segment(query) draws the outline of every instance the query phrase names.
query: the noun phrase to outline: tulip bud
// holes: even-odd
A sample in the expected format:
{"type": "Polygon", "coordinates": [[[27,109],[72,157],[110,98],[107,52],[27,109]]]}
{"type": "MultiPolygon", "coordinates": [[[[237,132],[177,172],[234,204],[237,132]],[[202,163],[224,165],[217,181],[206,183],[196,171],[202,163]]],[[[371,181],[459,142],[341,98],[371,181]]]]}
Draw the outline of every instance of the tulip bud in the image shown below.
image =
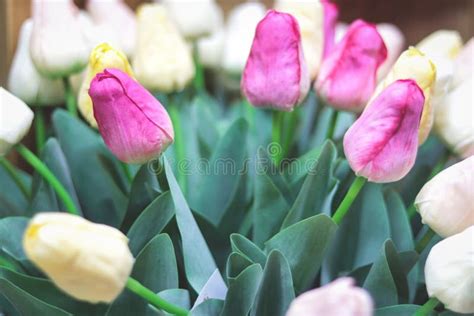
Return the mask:
{"type": "Polygon", "coordinates": [[[303,50],[305,59],[311,80],[315,79],[319,69],[323,55],[324,43],[324,8],[319,0],[307,1],[277,0],[275,3],[275,8],[276,10],[290,14],[296,19],[299,26],[301,37],[303,50]]]}
{"type": "Polygon", "coordinates": [[[133,78],[133,72],[124,53],[116,49],[105,43],[103,43],[94,48],[90,56],[85,78],[82,82],[81,88],[78,97],[78,107],[81,113],[91,126],[97,128],[97,123],[94,116],[92,101],[88,93],[90,83],[97,73],[101,72],[107,68],[112,68],[119,69],[126,73],[133,78]]]}
{"type": "Polygon", "coordinates": [[[264,5],[258,2],[246,2],[236,6],[229,14],[226,30],[226,36],[224,46],[222,61],[222,66],[225,71],[232,75],[240,75],[244,68],[251,49],[256,27],[259,22],[265,15],[265,9],[264,5]]]}
{"type": "Polygon", "coordinates": [[[425,265],[425,278],[428,295],[431,297],[435,297],[443,303],[446,308],[455,312],[470,314],[474,313],[474,298],[473,294],[474,284],[474,226],[471,226],[460,233],[447,238],[436,244],[431,250],[427,258],[425,265]]]}
{"type": "Polygon", "coordinates": [[[251,50],[242,78],[241,89],[252,105],[259,107],[269,107],[284,111],[290,111],[303,100],[308,92],[310,81],[303,54],[298,24],[295,18],[288,14],[270,10],[262,21],[258,24],[251,50]]]}
{"type": "Polygon", "coordinates": [[[379,81],[383,79],[387,75],[391,68],[398,58],[404,49],[405,43],[405,38],[401,30],[395,25],[387,23],[381,23],[376,26],[379,33],[382,37],[387,48],[387,58],[383,64],[380,67],[377,74],[377,80],[379,81]]]}
{"type": "Polygon", "coordinates": [[[65,213],[40,213],[31,220],[25,232],[23,239],[23,245],[25,253],[30,260],[37,266],[63,291],[77,299],[94,303],[102,302],[110,303],[121,293],[132,270],[134,259],[128,247],[128,238],[117,229],[104,225],[92,223],[78,216],[65,213]]]}
{"type": "Polygon", "coordinates": [[[474,225],[474,205],[472,202],[472,190],[474,187],[474,155],[444,170],[424,185],[415,200],[415,205],[422,218],[422,222],[427,225],[439,235],[443,237],[448,237],[461,232],[468,227],[474,225]]]}
{"type": "Polygon", "coordinates": [[[343,142],[345,155],[351,167],[357,175],[362,176],[373,182],[383,183],[397,181],[404,177],[411,169],[415,161],[418,144],[418,130],[424,102],[423,92],[414,80],[398,80],[387,87],[377,96],[345,134],[343,142]]]}
{"type": "Polygon", "coordinates": [[[10,93],[2,87],[0,87],[0,156],[4,156],[12,147],[21,141],[24,136],[28,133],[32,123],[34,115],[30,108],[21,100],[10,93]]]}
{"type": "Polygon", "coordinates": [[[137,11],[138,30],[137,47],[133,61],[133,67],[137,80],[148,89],[164,92],[171,92],[183,89],[193,78],[195,71],[191,51],[177,29],[173,24],[168,16],[166,9],[162,5],[156,4],[142,4],[137,11]]]}
{"type": "Polygon", "coordinates": [[[30,51],[31,57],[38,71],[45,76],[52,78],[65,77],[73,73],[78,72],[83,69],[87,62],[88,47],[84,37],[77,17],[78,10],[75,6],[72,0],[58,0],[54,1],[40,0],[33,0],[32,5],[33,30],[31,36],[30,51]]]}
{"type": "Polygon", "coordinates": [[[305,292],[293,300],[285,316],[321,315],[330,316],[338,316],[342,315],[353,316],[370,316],[373,314],[374,304],[370,294],[365,290],[355,286],[355,281],[351,278],[344,277],[336,280],[322,287],[305,292]]]}
{"type": "Polygon", "coordinates": [[[223,13],[218,4],[213,0],[185,1],[187,0],[154,0],[163,4],[168,11],[173,21],[176,25],[183,36],[190,39],[195,39],[213,33],[219,28],[219,21],[223,13]]]}
{"type": "Polygon", "coordinates": [[[199,59],[202,65],[206,67],[213,68],[219,68],[221,64],[222,56],[226,34],[224,29],[220,29],[220,30],[210,35],[211,36],[204,37],[198,40],[197,45],[199,59]]]}
{"type": "Polygon", "coordinates": [[[348,25],[347,23],[339,22],[336,24],[335,31],[335,43],[337,43],[341,41],[347,31],[348,27],[348,25]]]}
{"type": "Polygon", "coordinates": [[[100,41],[107,42],[113,46],[118,48],[125,52],[127,56],[132,56],[135,49],[136,25],[135,16],[133,12],[123,0],[88,0],[87,5],[87,9],[91,16],[97,28],[101,29],[104,34],[100,41]]]}
{"type": "Polygon", "coordinates": [[[462,39],[460,35],[457,31],[444,30],[440,30],[431,34],[418,43],[417,48],[418,49],[431,58],[432,57],[439,57],[453,59],[457,56],[463,45],[462,39]]]}
{"type": "Polygon", "coordinates": [[[93,102],[94,114],[100,132],[107,146],[117,158],[126,163],[143,163],[160,155],[173,141],[174,133],[171,121],[166,111],[159,101],[137,82],[118,69],[105,69],[103,73],[98,73],[90,84],[89,94],[93,102]]]}
{"type": "Polygon", "coordinates": [[[473,92],[474,80],[472,77],[465,80],[461,85],[456,87],[446,95],[443,101],[443,106],[436,106],[436,115],[435,128],[437,133],[444,142],[456,153],[462,157],[468,157],[474,154],[474,126],[473,122],[474,112],[474,103],[473,92]]]}
{"type": "Polygon", "coordinates": [[[28,19],[22,24],[18,39],[17,48],[13,59],[8,78],[8,87],[11,92],[28,104],[38,106],[57,105],[63,103],[65,98],[64,93],[64,86],[62,80],[52,80],[41,76],[35,67],[31,59],[29,50],[32,28],[32,20],[28,19]]]}
{"type": "Polygon", "coordinates": [[[402,53],[386,77],[378,86],[372,97],[372,100],[389,85],[398,80],[409,79],[416,81],[417,85],[423,90],[425,101],[423,112],[420,124],[419,135],[419,145],[421,145],[427,138],[433,124],[434,117],[434,113],[431,101],[432,90],[436,79],[436,67],[425,55],[415,48],[411,47],[409,49],[402,53]]]}
{"type": "Polygon", "coordinates": [[[473,78],[474,58],[474,38],[471,38],[465,45],[456,58],[454,62],[453,77],[451,84],[451,88],[459,86],[464,81],[473,78]]]}
{"type": "Polygon", "coordinates": [[[336,30],[336,26],[338,21],[339,13],[339,8],[333,3],[328,0],[321,0],[324,10],[324,21],[323,25],[324,31],[324,39],[323,58],[329,55],[333,48],[335,44],[336,30]]]}
{"type": "Polygon", "coordinates": [[[372,94],[376,84],[376,76],[377,70],[387,57],[387,50],[384,43],[375,26],[361,20],[357,20],[351,24],[343,38],[323,61],[317,80],[315,84],[315,88],[321,97],[326,100],[328,104],[338,109],[358,112],[363,109],[372,94]]]}

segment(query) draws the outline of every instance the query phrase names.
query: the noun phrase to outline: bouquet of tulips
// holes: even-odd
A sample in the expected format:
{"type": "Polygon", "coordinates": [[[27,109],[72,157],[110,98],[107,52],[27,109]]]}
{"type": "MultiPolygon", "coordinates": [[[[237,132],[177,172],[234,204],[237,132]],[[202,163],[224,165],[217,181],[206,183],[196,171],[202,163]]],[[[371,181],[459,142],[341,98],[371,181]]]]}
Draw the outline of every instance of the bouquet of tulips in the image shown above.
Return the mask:
{"type": "Polygon", "coordinates": [[[357,20],[346,26],[338,22],[339,7],[326,0],[301,1],[277,0],[268,11],[260,2],[241,3],[231,12],[225,24],[221,9],[213,0],[189,1],[166,0],[141,5],[135,14],[122,0],[87,0],[85,10],[78,10],[72,0],[32,0],[32,18],[23,23],[7,87],[0,90],[0,315],[49,316],[75,315],[284,316],[452,315],[474,313],[474,167],[473,80],[474,40],[464,44],[457,31],[439,30],[406,50],[403,35],[396,26],[357,20]],[[15,150],[31,168],[29,173],[19,169],[3,156],[15,150]],[[20,143],[34,124],[36,144],[33,150],[20,143]],[[65,109],[47,107],[66,105],[65,109]]]}

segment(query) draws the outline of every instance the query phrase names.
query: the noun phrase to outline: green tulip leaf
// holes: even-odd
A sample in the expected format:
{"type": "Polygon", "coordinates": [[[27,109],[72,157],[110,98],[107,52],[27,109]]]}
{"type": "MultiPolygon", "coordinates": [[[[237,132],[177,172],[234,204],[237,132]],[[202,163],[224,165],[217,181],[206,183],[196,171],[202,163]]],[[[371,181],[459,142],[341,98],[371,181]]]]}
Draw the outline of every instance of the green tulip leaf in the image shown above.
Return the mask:
{"type": "MultiPolygon", "coordinates": [[[[10,216],[25,216],[28,206],[29,202],[15,182],[0,163],[0,217],[2,218],[10,216]]],[[[13,166],[14,169],[18,175],[26,189],[29,190],[31,187],[31,183],[32,181],[31,176],[19,169],[13,166]]],[[[4,156],[0,159],[6,159],[4,156]]]]}
{"type": "MultiPolygon", "coordinates": [[[[416,305],[404,304],[402,305],[398,305],[383,307],[375,310],[375,316],[413,316],[418,310],[421,306],[416,305]]],[[[436,312],[433,312],[428,315],[433,316],[437,314],[436,312]]]]}
{"type": "Polygon", "coordinates": [[[208,299],[203,302],[197,306],[191,311],[189,315],[192,316],[219,316],[223,307],[223,302],[222,300],[214,299],[208,299]]]}
{"type": "Polygon", "coordinates": [[[233,251],[238,253],[244,256],[254,263],[259,263],[263,268],[265,264],[266,260],[266,256],[264,252],[256,245],[244,236],[237,234],[232,234],[230,237],[231,247],[233,251]]]}
{"type": "Polygon", "coordinates": [[[254,264],[250,259],[240,253],[234,252],[229,255],[226,266],[226,275],[230,285],[238,276],[243,271],[248,267],[254,264]]]}

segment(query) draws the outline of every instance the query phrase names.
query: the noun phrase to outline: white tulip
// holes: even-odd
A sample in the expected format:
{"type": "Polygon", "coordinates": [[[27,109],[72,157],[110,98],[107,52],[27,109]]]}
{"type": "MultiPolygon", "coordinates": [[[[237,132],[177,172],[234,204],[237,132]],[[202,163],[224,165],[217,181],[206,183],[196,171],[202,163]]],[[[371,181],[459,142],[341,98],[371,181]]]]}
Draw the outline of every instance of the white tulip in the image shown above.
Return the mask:
{"type": "Polygon", "coordinates": [[[174,22],[183,36],[189,39],[194,39],[214,33],[219,29],[223,14],[222,10],[214,0],[160,0],[159,2],[165,6],[174,22]]]}
{"type": "Polygon", "coordinates": [[[453,79],[451,84],[451,88],[457,87],[464,81],[473,78],[474,64],[474,38],[471,38],[464,46],[460,53],[457,56],[454,62],[454,72],[453,79]]]}
{"type": "MultiPolygon", "coordinates": [[[[99,38],[100,42],[105,42],[123,51],[128,56],[132,56],[135,49],[136,39],[136,22],[134,13],[123,0],[88,0],[87,5],[87,9],[96,27],[103,35],[99,38]]],[[[99,43],[94,43],[94,47],[99,43]]]]}
{"type": "Polygon", "coordinates": [[[109,226],[92,223],[78,216],[65,213],[40,213],[32,219],[24,234],[23,245],[27,257],[36,265],[62,290],[75,298],[93,303],[103,302],[110,303],[123,291],[134,264],[134,259],[128,247],[128,238],[118,230],[109,226]]]}
{"type": "Polygon", "coordinates": [[[428,256],[425,266],[425,278],[427,290],[430,297],[435,297],[443,303],[446,308],[458,313],[474,313],[474,226],[471,226],[459,234],[446,238],[435,245],[431,250],[428,256]]]}
{"type": "Polygon", "coordinates": [[[75,6],[72,0],[57,0],[53,1],[43,0],[32,0],[33,14],[32,13],[33,24],[33,29],[31,37],[30,50],[31,57],[36,67],[40,73],[48,77],[53,78],[66,77],[71,74],[81,71],[86,66],[89,51],[86,39],[81,30],[81,26],[78,19],[78,10],[75,6]]]}
{"type": "Polygon", "coordinates": [[[211,68],[219,68],[221,64],[225,38],[226,38],[225,29],[220,29],[220,30],[210,35],[211,36],[204,37],[198,40],[197,45],[199,59],[203,66],[211,68]]]}
{"type": "Polygon", "coordinates": [[[2,87],[0,87],[0,156],[4,155],[15,145],[21,141],[24,136],[28,133],[32,123],[34,115],[31,109],[21,100],[6,90],[2,87]]]}
{"type": "Polygon", "coordinates": [[[377,75],[378,81],[382,80],[388,73],[404,49],[405,47],[405,39],[404,35],[400,29],[396,25],[388,23],[381,23],[376,25],[378,31],[381,36],[382,37],[387,48],[387,57],[383,64],[378,68],[377,75]]]}
{"type": "Polygon", "coordinates": [[[226,36],[224,46],[222,66],[227,73],[234,75],[240,75],[244,69],[252,44],[255,33],[256,26],[265,15],[266,10],[264,5],[258,2],[247,2],[238,5],[230,12],[226,28],[226,36]]]}
{"type": "Polygon", "coordinates": [[[16,52],[13,59],[8,78],[8,87],[11,92],[29,105],[33,105],[37,106],[44,105],[57,105],[63,103],[65,99],[63,82],[59,79],[54,80],[44,77],[38,72],[31,59],[30,54],[30,41],[32,30],[32,19],[27,19],[22,25],[19,35],[16,52]]]}
{"type": "Polygon", "coordinates": [[[137,43],[137,48],[132,63],[137,80],[148,89],[156,91],[169,92],[180,90],[184,88],[193,78],[195,74],[195,70],[191,50],[171,20],[165,7],[158,4],[143,4],[137,11],[138,32],[137,43]]]}
{"type": "Polygon", "coordinates": [[[473,156],[453,165],[441,172],[425,184],[417,196],[415,201],[415,205],[422,218],[422,222],[426,224],[438,234],[443,237],[447,237],[461,232],[468,227],[474,224],[474,205],[473,201],[474,175],[474,156],[473,156]]]}

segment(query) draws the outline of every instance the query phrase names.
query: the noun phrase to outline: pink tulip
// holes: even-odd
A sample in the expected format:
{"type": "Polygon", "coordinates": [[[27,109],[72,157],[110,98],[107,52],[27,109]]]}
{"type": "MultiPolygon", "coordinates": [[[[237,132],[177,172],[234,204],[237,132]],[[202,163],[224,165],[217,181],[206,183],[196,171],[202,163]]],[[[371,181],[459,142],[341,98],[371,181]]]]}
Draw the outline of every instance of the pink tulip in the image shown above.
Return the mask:
{"type": "Polygon", "coordinates": [[[241,85],[243,93],[255,107],[269,107],[284,111],[290,111],[303,100],[309,89],[309,78],[303,54],[299,27],[295,18],[289,14],[270,10],[257,26],[252,46],[243,74],[241,85]]]}
{"type": "Polygon", "coordinates": [[[383,183],[396,181],[404,177],[412,167],[416,158],[418,143],[418,131],[424,103],[424,94],[414,80],[398,80],[391,84],[380,93],[364,111],[359,118],[349,129],[345,134],[343,143],[345,154],[350,165],[357,175],[362,176],[373,182],[383,183]]]}
{"type": "Polygon", "coordinates": [[[297,297],[291,304],[285,316],[313,316],[317,315],[332,316],[370,316],[373,314],[374,304],[370,295],[366,290],[354,286],[354,279],[345,277],[336,280],[322,287],[304,293],[297,297]]]}
{"type": "Polygon", "coordinates": [[[317,80],[315,84],[315,88],[321,97],[327,101],[330,105],[338,109],[359,112],[364,108],[375,88],[376,84],[376,76],[378,67],[385,61],[387,54],[387,50],[382,38],[374,25],[361,20],[355,20],[350,26],[343,38],[329,53],[323,61],[317,80]]]}
{"type": "Polygon", "coordinates": [[[100,132],[106,144],[115,156],[122,161],[128,163],[143,163],[161,154],[173,141],[174,133],[171,121],[164,107],[148,91],[122,71],[115,69],[106,69],[102,72],[97,74],[90,84],[89,94],[93,102],[94,114],[100,132]]]}
{"type": "Polygon", "coordinates": [[[324,30],[324,39],[323,56],[323,60],[331,52],[335,44],[335,36],[336,26],[338,19],[339,13],[339,9],[337,5],[333,3],[328,0],[322,0],[321,2],[323,6],[324,10],[324,22],[323,26],[324,30]]]}

